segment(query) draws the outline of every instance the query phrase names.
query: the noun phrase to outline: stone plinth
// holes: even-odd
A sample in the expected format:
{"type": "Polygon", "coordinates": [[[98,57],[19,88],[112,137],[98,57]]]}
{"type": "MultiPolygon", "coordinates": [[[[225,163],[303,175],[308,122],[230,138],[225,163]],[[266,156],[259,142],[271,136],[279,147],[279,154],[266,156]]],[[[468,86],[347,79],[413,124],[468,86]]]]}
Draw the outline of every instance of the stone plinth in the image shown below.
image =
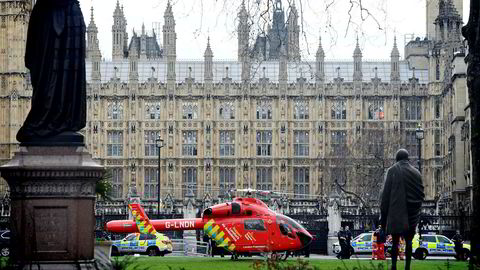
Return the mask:
{"type": "Polygon", "coordinates": [[[330,201],[328,205],[328,223],[329,231],[327,245],[328,245],[327,250],[327,254],[330,255],[334,255],[332,247],[333,247],[333,243],[338,242],[338,238],[337,236],[338,232],[341,228],[341,214],[338,206],[338,202],[334,199],[330,199],[330,201]]]}
{"type": "Polygon", "coordinates": [[[0,167],[1,176],[6,179],[10,187],[11,207],[11,226],[13,243],[12,254],[14,261],[22,267],[28,268],[31,264],[42,269],[75,269],[91,267],[94,262],[94,236],[95,218],[94,214],[95,194],[95,184],[103,175],[104,171],[103,167],[94,162],[84,147],[35,147],[21,147],[10,162],[0,167]]]}

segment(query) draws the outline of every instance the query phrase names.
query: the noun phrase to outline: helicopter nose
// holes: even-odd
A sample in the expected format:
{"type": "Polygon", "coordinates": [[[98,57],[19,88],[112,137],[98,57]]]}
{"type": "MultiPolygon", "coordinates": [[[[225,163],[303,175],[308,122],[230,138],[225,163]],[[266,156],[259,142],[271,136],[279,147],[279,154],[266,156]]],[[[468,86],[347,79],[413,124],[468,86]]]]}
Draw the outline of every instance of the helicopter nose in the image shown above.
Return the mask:
{"type": "Polygon", "coordinates": [[[308,246],[311,242],[313,238],[308,232],[296,232],[296,233],[300,240],[303,247],[308,246]]]}

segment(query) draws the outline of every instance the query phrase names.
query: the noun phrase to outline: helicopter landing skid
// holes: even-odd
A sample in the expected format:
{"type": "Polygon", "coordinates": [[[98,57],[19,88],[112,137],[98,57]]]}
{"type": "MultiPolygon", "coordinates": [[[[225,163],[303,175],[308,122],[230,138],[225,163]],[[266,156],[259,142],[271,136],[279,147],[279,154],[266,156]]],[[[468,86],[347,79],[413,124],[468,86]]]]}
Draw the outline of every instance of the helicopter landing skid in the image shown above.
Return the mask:
{"type": "Polygon", "coordinates": [[[231,260],[237,261],[238,259],[238,254],[235,252],[233,252],[231,258],[231,260]]]}

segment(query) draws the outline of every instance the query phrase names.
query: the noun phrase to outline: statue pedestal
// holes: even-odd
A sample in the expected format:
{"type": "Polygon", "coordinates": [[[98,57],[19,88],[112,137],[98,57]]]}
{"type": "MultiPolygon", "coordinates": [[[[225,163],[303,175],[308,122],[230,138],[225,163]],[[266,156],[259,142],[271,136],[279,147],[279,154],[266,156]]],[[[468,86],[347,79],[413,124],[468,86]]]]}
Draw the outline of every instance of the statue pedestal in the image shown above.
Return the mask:
{"type": "Polygon", "coordinates": [[[8,182],[10,189],[11,205],[12,257],[19,269],[28,268],[33,265],[37,269],[82,269],[91,268],[95,264],[94,257],[94,236],[95,218],[94,213],[95,195],[95,184],[103,175],[104,171],[103,167],[94,162],[84,147],[61,146],[49,147],[33,146],[29,147],[21,147],[10,162],[0,167],[1,176],[8,182]]]}
{"type": "Polygon", "coordinates": [[[341,228],[341,214],[338,206],[338,202],[334,199],[330,201],[327,209],[328,213],[328,223],[329,231],[327,245],[328,245],[327,250],[328,255],[336,255],[333,251],[333,244],[338,241],[337,233],[341,228]]]}
{"type": "MultiPolygon", "coordinates": [[[[183,238],[185,245],[184,249],[186,249],[184,254],[196,254],[197,252],[197,244],[196,231],[187,230],[189,231],[183,231],[183,238]]],[[[196,209],[194,205],[193,204],[194,200],[193,197],[189,197],[187,203],[187,204],[184,208],[184,218],[187,219],[192,219],[196,218],[196,209]]]]}

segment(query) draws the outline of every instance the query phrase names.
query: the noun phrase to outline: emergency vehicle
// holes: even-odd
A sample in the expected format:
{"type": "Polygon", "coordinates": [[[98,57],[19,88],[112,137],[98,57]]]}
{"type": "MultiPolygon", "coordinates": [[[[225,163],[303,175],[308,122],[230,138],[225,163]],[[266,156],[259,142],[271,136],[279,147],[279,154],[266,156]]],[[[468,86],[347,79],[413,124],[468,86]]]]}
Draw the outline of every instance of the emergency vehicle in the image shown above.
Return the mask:
{"type": "MultiPolygon", "coordinates": [[[[359,254],[360,253],[371,253],[372,251],[372,232],[367,232],[369,233],[363,233],[354,238],[351,242],[351,246],[353,249],[353,253],[359,254]]],[[[335,242],[333,245],[333,252],[336,254],[340,253],[341,249],[339,242],[335,242]]]]}
{"type": "MultiPolygon", "coordinates": [[[[429,255],[455,256],[456,255],[454,242],[448,238],[442,235],[430,234],[422,235],[421,241],[419,241],[419,236],[420,235],[416,234],[412,242],[412,247],[413,257],[420,260],[423,260],[429,255]]],[[[463,244],[463,251],[467,259],[470,255],[470,244],[463,244]]]]}
{"type": "Polygon", "coordinates": [[[156,232],[158,233],[152,234],[131,233],[121,240],[114,241],[112,245],[112,255],[134,254],[137,253],[146,254],[150,256],[163,256],[166,254],[171,253],[173,249],[172,242],[168,237],[163,234],[156,232]]]}

